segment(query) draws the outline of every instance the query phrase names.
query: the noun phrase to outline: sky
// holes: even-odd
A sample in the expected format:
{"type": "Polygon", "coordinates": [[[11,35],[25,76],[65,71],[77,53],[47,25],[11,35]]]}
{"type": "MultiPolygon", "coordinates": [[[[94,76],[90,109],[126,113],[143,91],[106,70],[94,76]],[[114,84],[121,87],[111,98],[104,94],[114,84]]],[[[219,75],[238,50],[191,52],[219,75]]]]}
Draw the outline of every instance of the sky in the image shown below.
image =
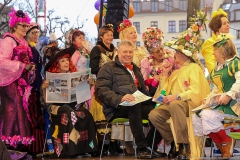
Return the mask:
{"type": "MultiPolygon", "coordinates": [[[[70,26],[76,25],[76,19],[78,15],[79,17],[79,24],[86,19],[89,19],[84,23],[84,27],[81,30],[85,32],[90,37],[97,37],[98,33],[96,24],[94,22],[94,17],[98,12],[99,11],[95,9],[94,5],[96,1],[97,0],[46,0],[46,3],[47,11],[52,9],[56,10],[55,11],[54,15],[57,15],[63,18],[64,17],[68,17],[68,18],[70,22],[70,26]]],[[[55,33],[57,37],[59,37],[63,34],[60,32],[56,32],[58,33],[55,33]]]]}

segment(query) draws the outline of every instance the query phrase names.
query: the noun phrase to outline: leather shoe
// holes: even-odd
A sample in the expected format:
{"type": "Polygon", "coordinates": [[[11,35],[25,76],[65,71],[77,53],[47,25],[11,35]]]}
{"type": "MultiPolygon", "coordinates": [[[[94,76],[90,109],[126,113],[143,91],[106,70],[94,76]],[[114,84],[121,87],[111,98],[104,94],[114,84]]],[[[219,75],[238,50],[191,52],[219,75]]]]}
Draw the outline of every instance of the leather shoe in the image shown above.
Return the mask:
{"type": "Polygon", "coordinates": [[[176,158],[178,156],[179,152],[176,151],[176,148],[174,140],[171,144],[171,148],[168,155],[168,158],[173,159],[171,158],[176,158]]]}
{"type": "Polygon", "coordinates": [[[180,143],[179,146],[179,151],[178,160],[185,160],[190,158],[190,153],[191,155],[190,148],[189,144],[180,143]]]}
{"type": "Polygon", "coordinates": [[[137,158],[142,159],[151,159],[154,157],[151,156],[151,152],[150,154],[147,148],[148,147],[143,147],[145,148],[138,148],[137,152],[138,150],[137,154],[137,158]]]}
{"type": "Polygon", "coordinates": [[[149,153],[150,151],[150,155],[152,151],[152,156],[155,157],[165,157],[168,155],[166,153],[162,153],[158,152],[157,151],[153,149],[153,151],[150,147],[146,147],[146,148],[148,151],[149,153]]]}

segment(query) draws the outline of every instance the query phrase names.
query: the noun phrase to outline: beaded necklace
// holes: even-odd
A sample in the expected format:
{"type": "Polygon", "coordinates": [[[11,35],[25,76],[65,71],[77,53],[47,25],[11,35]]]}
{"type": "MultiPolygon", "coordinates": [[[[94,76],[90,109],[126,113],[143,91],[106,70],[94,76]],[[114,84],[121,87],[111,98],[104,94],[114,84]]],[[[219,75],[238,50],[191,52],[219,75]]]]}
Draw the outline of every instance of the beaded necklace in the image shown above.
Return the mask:
{"type": "Polygon", "coordinates": [[[161,68],[162,64],[161,63],[160,67],[156,67],[154,66],[154,62],[153,57],[149,57],[148,59],[151,67],[152,66],[153,66],[151,71],[150,72],[150,76],[153,77],[155,75],[160,75],[162,73],[162,69],[161,68]]]}

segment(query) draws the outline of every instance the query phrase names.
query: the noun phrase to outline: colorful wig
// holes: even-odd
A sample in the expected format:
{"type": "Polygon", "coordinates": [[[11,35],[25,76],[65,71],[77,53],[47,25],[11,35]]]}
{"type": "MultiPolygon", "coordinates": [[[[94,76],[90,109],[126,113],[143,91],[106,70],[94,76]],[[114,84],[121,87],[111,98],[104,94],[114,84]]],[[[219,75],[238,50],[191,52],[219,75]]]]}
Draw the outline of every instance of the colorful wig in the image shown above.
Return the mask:
{"type": "Polygon", "coordinates": [[[9,25],[11,28],[16,24],[20,22],[30,24],[31,19],[30,19],[28,15],[21,10],[16,11],[13,7],[12,9],[12,12],[9,13],[10,20],[9,21],[9,25]]]}
{"type": "Polygon", "coordinates": [[[68,58],[69,60],[69,71],[72,72],[76,72],[77,71],[76,67],[75,67],[70,59],[71,59],[70,55],[69,54],[65,54],[57,58],[51,66],[47,71],[53,73],[60,73],[59,64],[58,63],[60,59],[64,58],[68,58]]]}

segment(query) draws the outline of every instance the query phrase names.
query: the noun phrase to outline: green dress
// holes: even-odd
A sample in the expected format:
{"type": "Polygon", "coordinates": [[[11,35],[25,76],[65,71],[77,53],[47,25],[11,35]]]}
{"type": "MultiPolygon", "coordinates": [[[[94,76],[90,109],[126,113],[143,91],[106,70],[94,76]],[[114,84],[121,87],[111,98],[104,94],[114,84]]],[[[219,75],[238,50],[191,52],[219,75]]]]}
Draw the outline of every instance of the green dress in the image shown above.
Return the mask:
{"type": "MultiPolygon", "coordinates": [[[[236,82],[235,73],[240,70],[240,58],[236,56],[227,64],[229,65],[223,65],[223,68],[217,71],[216,69],[212,70],[211,74],[210,72],[210,77],[213,82],[217,87],[218,89],[216,94],[219,94],[224,93],[230,91],[230,90],[235,82],[236,82]]],[[[213,109],[221,110],[223,113],[232,115],[236,116],[240,115],[234,111],[236,110],[232,108],[238,107],[237,101],[232,99],[227,105],[219,105],[213,109]]]]}

